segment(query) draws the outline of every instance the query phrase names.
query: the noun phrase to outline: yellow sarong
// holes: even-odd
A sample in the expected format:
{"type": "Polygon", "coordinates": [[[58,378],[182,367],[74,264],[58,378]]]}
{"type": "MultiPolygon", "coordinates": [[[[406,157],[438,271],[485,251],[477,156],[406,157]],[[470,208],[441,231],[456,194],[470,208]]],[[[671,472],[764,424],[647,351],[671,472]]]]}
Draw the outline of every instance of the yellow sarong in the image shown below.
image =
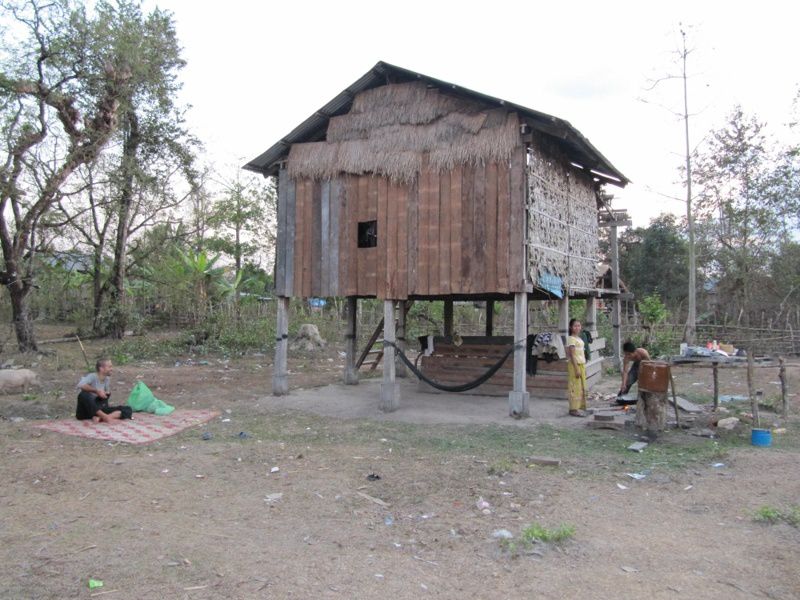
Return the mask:
{"type": "Polygon", "coordinates": [[[586,396],[585,392],[586,386],[586,377],[585,364],[578,364],[578,370],[579,376],[576,376],[576,372],[575,367],[570,360],[567,364],[568,386],[568,392],[569,410],[586,410],[586,396]]]}

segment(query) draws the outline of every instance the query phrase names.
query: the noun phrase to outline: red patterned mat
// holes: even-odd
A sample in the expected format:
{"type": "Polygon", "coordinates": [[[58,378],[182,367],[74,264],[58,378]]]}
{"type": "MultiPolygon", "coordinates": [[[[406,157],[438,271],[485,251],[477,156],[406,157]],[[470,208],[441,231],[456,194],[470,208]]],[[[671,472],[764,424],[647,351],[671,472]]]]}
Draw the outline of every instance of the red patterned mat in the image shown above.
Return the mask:
{"type": "Polygon", "coordinates": [[[167,416],[158,416],[148,413],[134,413],[134,420],[121,420],[111,424],[94,423],[90,420],[67,419],[42,422],[33,426],[39,428],[65,434],[96,439],[133,444],[145,444],[177,433],[187,428],[207,422],[220,414],[217,410],[190,410],[176,409],[173,413],[167,416]]]}

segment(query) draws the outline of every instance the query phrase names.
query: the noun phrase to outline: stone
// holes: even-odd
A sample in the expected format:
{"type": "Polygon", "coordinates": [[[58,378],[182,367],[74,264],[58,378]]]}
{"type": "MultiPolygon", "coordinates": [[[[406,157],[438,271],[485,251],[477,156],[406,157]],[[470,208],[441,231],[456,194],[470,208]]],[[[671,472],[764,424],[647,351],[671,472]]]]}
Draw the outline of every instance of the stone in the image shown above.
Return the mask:
{"type": "Polygon", "coordinates": [[[729,418],[720,419],[717,423],[717,429],[733,430],[741,421],[736,417],[727,417],[729,418]]]}
{"type": "Polygon", "coordinates": [[[302,324],[299,329],[297,335],[291,344],[291,350],[301,350],[310,352],[326,347],[327,343],[321,336],[317,326],[313,324],[302,324]]]}

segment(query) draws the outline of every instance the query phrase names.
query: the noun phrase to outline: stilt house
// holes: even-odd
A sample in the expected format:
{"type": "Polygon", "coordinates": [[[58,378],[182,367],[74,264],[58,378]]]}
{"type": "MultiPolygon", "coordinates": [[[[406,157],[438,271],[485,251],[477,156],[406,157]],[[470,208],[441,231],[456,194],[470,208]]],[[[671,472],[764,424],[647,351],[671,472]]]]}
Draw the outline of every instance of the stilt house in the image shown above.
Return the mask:
{"type": "MultiPolygon", "coordinates": [[[[532,377],[525,374],[528,301],[561,298],[560,334],[565,335],[569,298],[597,298],[598,212],[603,206],[602,185],[625,186],[628,180],[567,121],[382,62],[378,64],[244,168],[278,179],[278,226],[276,276],[279,333],[272,390],[278,395],[288,390],[286,363],[289,297],[347,297],[348,312],[346,383],[358,383],[355,314],[359,297],[384,299],[384,372],[379,407],[384,410],[396,410],[399,402],[395,348],[404,348],[405,309],[410,301],[445,300],[444,337],[436,341],[436,353],[423,359],[422,368],[434,380],[454,383],[485,370],[486,360],[514,347],[513,358],[477,391],[508,394],[510,413],[527,416],[529,395],[543,377],[542,391],[566,388],[564,361],[547,373],[532,377]],[[488,309],[486,337],[464,338],[459,346],[451,339],[453,300],[514,301],[516,330],[513,338],[494,338],[488,309]]],[[[585,316],[591,330],[594,322],[592,300],[585,316]]]]}

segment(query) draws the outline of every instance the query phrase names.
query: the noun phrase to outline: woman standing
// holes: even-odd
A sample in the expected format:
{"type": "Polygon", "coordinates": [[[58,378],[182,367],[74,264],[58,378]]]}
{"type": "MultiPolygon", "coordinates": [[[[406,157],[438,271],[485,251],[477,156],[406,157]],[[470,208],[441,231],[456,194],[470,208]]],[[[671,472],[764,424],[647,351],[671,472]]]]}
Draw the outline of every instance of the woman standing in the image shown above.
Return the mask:
{"type": "Polygon", "coordinates": [[[586,375],[585,368],[586,360],[584,350],[584,341],[579,337],[582,327],[581,322],[573,318],[569,323],[567,342],[567,358],[569,416],[582,417],[586,415],[581,411],[586,410],[586,375]]]}

